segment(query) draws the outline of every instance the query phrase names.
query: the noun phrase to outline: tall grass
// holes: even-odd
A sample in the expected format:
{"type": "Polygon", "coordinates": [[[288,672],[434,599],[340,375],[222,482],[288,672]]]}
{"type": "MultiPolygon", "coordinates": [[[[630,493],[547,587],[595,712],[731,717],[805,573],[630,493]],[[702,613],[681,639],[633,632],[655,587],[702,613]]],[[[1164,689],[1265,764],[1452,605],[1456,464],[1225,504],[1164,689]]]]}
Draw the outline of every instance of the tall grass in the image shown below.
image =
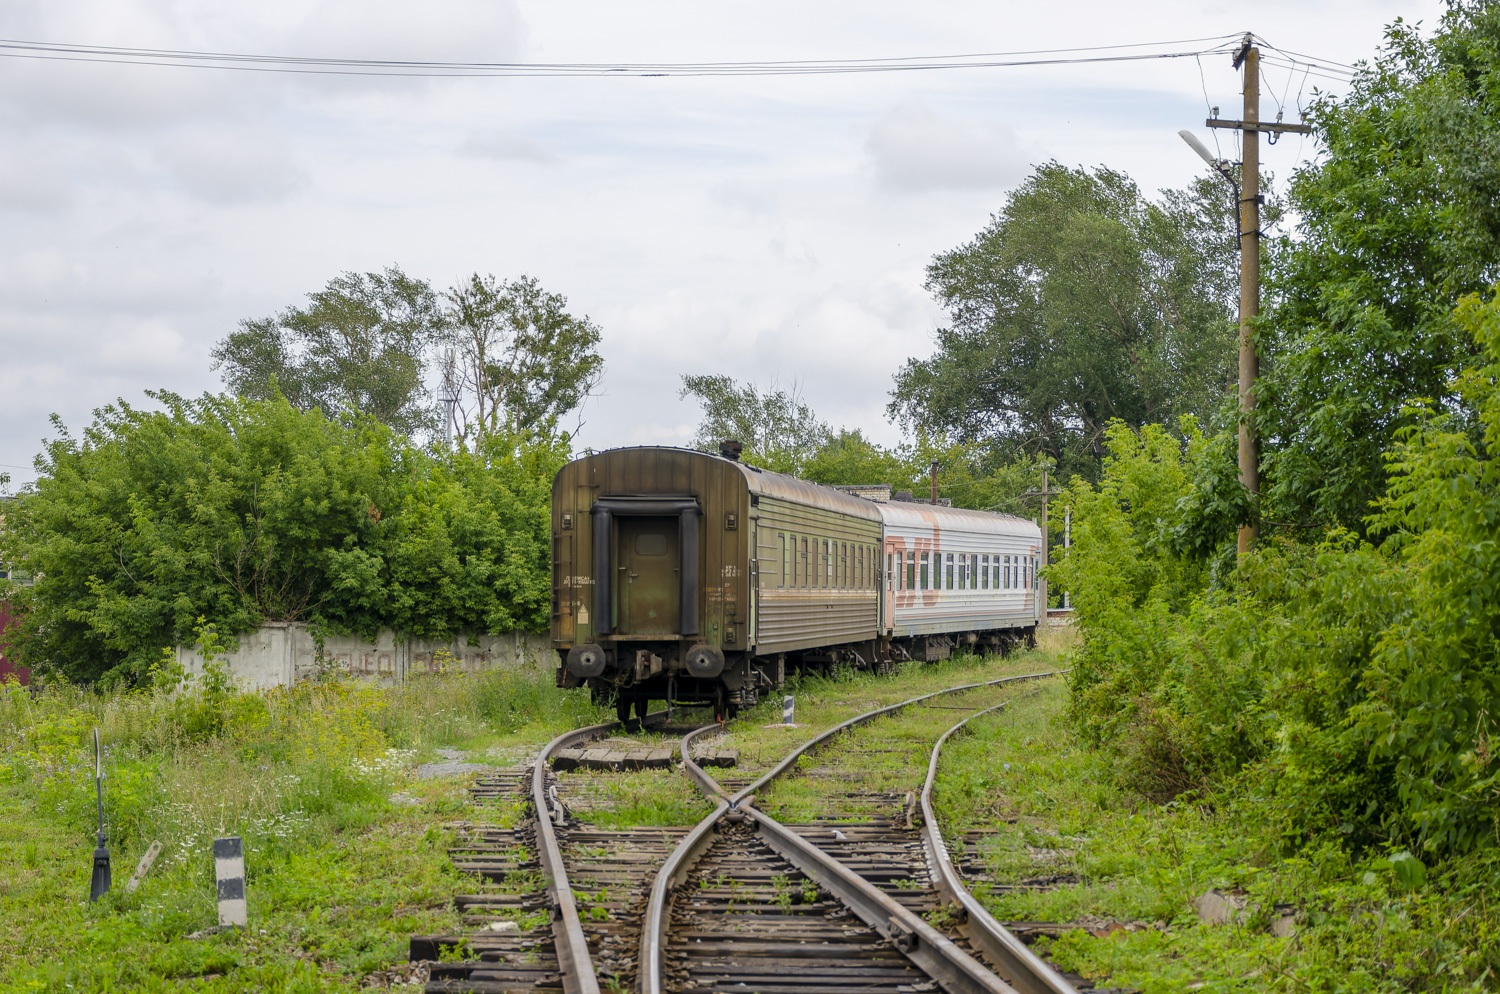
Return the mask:
{"type": "MultiPolygon", "coordinates": [[[[564,729],[602,720],[585,693],[554,688],[550,671],[526,670],[422,678],[390,688],[344,681],[314,682],[263,692],[198,688],[101,693],[61,683],[28,690],[12,684],[0,687],[0,819],[17,830],[0,829],[0,947],[32,950],[24,962],[0,958],[0,988],[91,989],[135,976],[147,987],[173,970],[179,939],[215,921],[210,843],[215,836],[238,835],[244,838],[252,918],[264,922],[297,922],[275,959],[295,974],[309,958],[354,976],[404,957],[401,942],[411,931],[444,927],[454,883],[441,843],[426,837],[433,811],[464,802],[448,787],[411,781],[411,767],[441,747],[525,752],[564,729]],[[88,864],[97,822],[91,731],[100,728],[105,750],[105,822],[115,868],[116,888],[100,906],[86,905],[88,864]],[[126,898],[120,885],[151,841],[164,843],[146,887],[126,898]],[[426,809],[393,804],[397,789],[426,801],[426,809]],[[320,909],[337,905],[357,909],[335,924],[320,909]],[[331,936],[309,950],[307,936],[321,929],[331,936]]],[[[194,964],[203,958],[190,950],[181,954],[194,964]]]]}

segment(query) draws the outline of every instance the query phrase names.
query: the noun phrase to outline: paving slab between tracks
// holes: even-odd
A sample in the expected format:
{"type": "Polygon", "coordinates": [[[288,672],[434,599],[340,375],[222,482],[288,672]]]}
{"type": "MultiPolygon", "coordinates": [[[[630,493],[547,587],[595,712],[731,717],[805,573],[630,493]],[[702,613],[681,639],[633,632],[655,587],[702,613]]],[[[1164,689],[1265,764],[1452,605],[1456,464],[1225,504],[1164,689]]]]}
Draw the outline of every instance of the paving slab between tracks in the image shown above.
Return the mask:
{"type": "MultiPolygon", "coordinates": [[[[672,766],[677,754],[675,748],[666,745],[647,747],[632,743],[628,745],[605,740],[585,747],[559,750],[552,758],[551,764],[553,771],[564,772],[580,769],[600,771],[627,771],[649,769],[666,769],[672,766]]],[[[721,749],[696,757],[700,767],[732,768],[738,764],[739,751],[730,749],[721,749]]]]}

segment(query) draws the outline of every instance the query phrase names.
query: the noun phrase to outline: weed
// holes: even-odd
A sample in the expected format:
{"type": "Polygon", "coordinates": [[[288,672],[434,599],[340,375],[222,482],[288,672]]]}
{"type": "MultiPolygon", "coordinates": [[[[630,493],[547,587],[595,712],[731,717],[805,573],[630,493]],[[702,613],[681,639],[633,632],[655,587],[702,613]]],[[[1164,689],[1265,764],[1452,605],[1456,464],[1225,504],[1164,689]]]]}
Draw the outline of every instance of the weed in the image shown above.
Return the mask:
{"type": "MultiPolygon", "coordinates": [[[[29,692],[0,686],[0,892],[0,944],[29,954],[0,959],[0,990],[160,990],[173,979],[223,974],[222,989],[352,989],[364,975],[405,959],[405,939],[414,932],[454,932],[463,927],[452,896],[475,885],[454,873],[446,852],[452,833],[433,823],[470,810],[470,801],[449,782],[410,780],[410,766],[437,747],[531,751],[566,728],[598,719],[586,695],[564,693],[543,671],[425,678],[389,690],[332,679],[248,694],[209,675],[188,681],[162,662],[159,687],[105,694],[57,683],[29,692]],[[244,838],[251,932],[243,937],[184,938],[216,921],[211,840],[226,834],[244,838]],[[100,726],[105,744],[104,810],[118,886],[96,906],[85,902],[95,809],[90,729],[100,726]],[[122,881],[152,840],[164,848],[139,891],[125,896],[122,881]],[[421,800],[420,806],[393,806],[388,798],[396,789],[421,800]]],[[[541,884],[537,874],[516,872],[496,889],[533,890],[541,884]]],[[[486,816],[505,825],[520,819],[521,804],[489,806],[486,816]]],[[[199,639],[211,658],[223,651],[205,629],[199,639]]]]}

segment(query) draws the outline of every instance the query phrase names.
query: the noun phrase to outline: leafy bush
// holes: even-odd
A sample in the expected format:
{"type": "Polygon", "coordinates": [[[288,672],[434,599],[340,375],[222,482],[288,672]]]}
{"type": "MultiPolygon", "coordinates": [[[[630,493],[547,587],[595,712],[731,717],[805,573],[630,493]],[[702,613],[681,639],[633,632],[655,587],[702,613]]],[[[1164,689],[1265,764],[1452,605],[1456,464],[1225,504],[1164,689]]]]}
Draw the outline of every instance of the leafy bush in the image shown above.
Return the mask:
{"type": "Polygon", "coordinates": [[[562,441],[545,439],[440,456],[415,448],[380,424],[343,425],[315,411],[298,411],[280,397],[265,402],[209,396],[193,400],[156,392],[164,411],[140,411],[122,402],[102,409],[79,440],[62,432],[48,447],[42,476],[7,515],[7,553],[37,579],[34,587],[16,591],[23,613],[19,655],[33,667],[75,679],[139,682],[147,677],[163,646],[182,644],[202,621],[227,634],[247,632],[265,621],[307,621],[337,632],[372,635],[383,627],[425,638],[464,631],[542,630],[547,621],[550,479],[568,453],[562,441]]]}
{"type": "Polygon", "coordinates": [[[1367,523],[1379,546],[1336,528],[1314,546],[1272,537],[1217,583],[1198,542],[1180,542],[1203,501],[1194,498],[1224,456],[1189,429],[1184,446],[1158,428],[1112,428],[1106,474],[1098,490],[1075,480],[1055,510],[1072,509],[1074,545],[1050,575],[1073,592],[1083,636],[1072,662],[1070,717],[1088,740],[1119,755],[1119,775],[1150,796],[1170,796],[1240,775],[1273,798],[1290,837],[1335,830],[1356,845],[1392,842],[1442,853],[1466,852],[1493,842],[1500,827],[1500,771],[1494,745],[1500,695],[1500,462],[1500,300],[1466,299],[1453,316],[1483,357],[1452,386],[1474,418],[1472,425],[1436,408],[1415,408],[1388,457],[1391,483],[1367,523]]]}

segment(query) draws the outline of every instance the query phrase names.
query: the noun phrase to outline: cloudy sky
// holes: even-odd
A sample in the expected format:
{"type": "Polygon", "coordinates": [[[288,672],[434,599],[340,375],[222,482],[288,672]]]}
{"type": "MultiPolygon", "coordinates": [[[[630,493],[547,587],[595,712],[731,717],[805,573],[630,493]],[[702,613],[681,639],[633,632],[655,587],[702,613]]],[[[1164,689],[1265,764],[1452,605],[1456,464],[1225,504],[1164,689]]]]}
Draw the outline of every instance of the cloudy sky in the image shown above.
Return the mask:
{"type": "MultiPolygon", "coordinates": [[[[1108,165],[1130,172],[1147,190],[1183,184],[1203,168],[1174,132],[1202,125],[1208,103],[1236,117],[1240,83],[1226,56],[1121,63],[878,74],[718,78],[402,79],[293,75],[0,58],[0,470],[24,483],[53,413],[78,430],[96,406],[158,386],[186,394],[222,390],[208,351],[243,318],[270,315],[341,272],[397,265],[444,288],[471,272],[534,276],[602,326],[607,369],[600,395],[586,406],[580,444],[685,443],[699,411],[676,394],[681,373],[705,372],[798,388],[824,419],[894,443],[901,435],[882,415],[893,373],[907,357],[927,355],[943,315],[921,288],[926,261],[974,235],[1036,161],[1108,165]]],[[[1192,39],[1253,30],[1277,46],[1347,63],[1373,54],[1392,19],[1436,23],[1442,5],[1434,0],[1309,0],[1245,3],[771,1],[753,4],[475,0],[214,3],[189,0],[11,0],[0,6],[0,38],[289,55],[446,61],[685,62],[941,55],[1192,39]]],[[[1270,69],[1263,117],[1283,103],[1290,121],[1318,81],[1270,69]]],[[[1266,166],[1283,176],[1315,149],[1292,137],[1263,155],[1266,166]]]]}

